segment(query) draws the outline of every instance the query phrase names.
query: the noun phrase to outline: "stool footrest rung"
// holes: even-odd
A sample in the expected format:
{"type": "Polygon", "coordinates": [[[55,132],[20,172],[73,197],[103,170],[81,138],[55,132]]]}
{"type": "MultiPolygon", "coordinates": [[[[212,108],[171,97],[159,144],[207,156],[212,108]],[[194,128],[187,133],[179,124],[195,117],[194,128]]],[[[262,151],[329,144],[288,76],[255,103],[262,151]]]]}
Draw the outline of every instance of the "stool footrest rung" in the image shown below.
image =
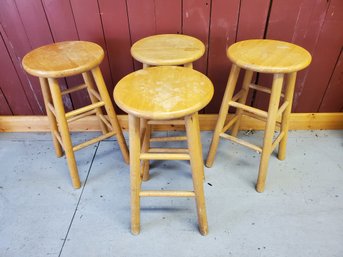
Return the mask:
{"type": "Polygon", "coordinates": [[[75,116],[82,113],[90,111],[90,110],[104,106],[106,104],[102,101],[100,102],[94,103],[80,108],[69,112],[65,114],[65,115],[67,119],[71,117],[75,116]]]}
{"type": "Polygon", "coordinates": [[[243,90],[240,90],[237,94],[232,97],[231,101],[235,102],[239,99],[240,99],[243,93],[243,90]]]}
{"type": "Polygon", "coordinates": [[[107,127],[111,130],[113,130],[113,128],[108,119],[102,114],[98,114],[99,117],[107,127]]]}
{"type": "Polygon", "coordinates": [[[238,119],[238,116],[233,116],[229,121],[224,127],[222,130],[222,132],[226,132],[227,130],[231,128],[232,124],[233,126],[234,124],[238,119]]]}
{"type": "Polygon", "coordinates": [[[282,139],[285,133],[284,132],[280,132],[280,133],[277,138],[276,138],[272,144],[271,150],[271,154],[272,153],[282,139]]]}
{"type": "Polygon", "coordinates": [[[140,159],[143,160],[190,160],[190,156],[189,154],[179,153],[141,153],[140,155],[140,159]]]}
{"type": "Polygon", "coordinates": [[[289,103],[288,101],[285,101],[278,110],[277,115],[277,117],[281,117],[280,116],[284,111],[287,107],[289,103]]]}
{"type": "Polygon", "coordinates": [[[185,148],[150,148],[148,151],[148,153],[189,153],[189,150],[185,148]]]}
{"type": "Polygon", "coordinates": [[[235,107],[240,109],[244,109],[242,110],[253,113],[262,117],[263,117],[267,118],[268,114],[267,112],[256,108],[239,103],[231,101],[229,103],[230,106],[235,107]]]}
{"type": "Polygon", "coordinates": [[[88,111],[79,115],[74,116],[66,120],[69,122],[72,122],[88,116],[92,115],[96,113],[96,110],[92,110],[88,111]]]}
{"type": "MultiPolygon", "coordinates": [[[[271,94],[271,89],[266,87],[255,84],[251,84],[250,83],[249,88],[254,89],[258,91],[266,93],[271,94]]],[[[281,93],[281,97],[284,97],[284,95],[285,94],[281,93]]]]}
{"type": "MultiPolygon", "coordinates": [[[[252,118],[260,120],[264,122],[268,121],[267,120],[267,118],[262,117],[252,113],[246,112],[245,111],[241,114],[247,116],[248,116],[252,118]]],[[[276,121],[276,126],[280,127],[281,123],[278,121],[276,121]]]]}
{"type": "Polygon", "coordinates": [[[262,152],[262,148],[253,144],[250,143],[244,140],[239,139],[230,135],[224,134],[226,133],[222,133],[221,132],[220,137],[222,137],[226,139],[230,140],[239,144],[247,147],[256,151],[260,153],[262,152]]]}
{"type": "Polygon", "coordinates": [[[101,97],[98,92],[97,92],[93,89],[92,88],[88,88],[89,93],[90,93],[100,101],[102,101],[101,97]]]}
{"type": "Polygon", "coordinates": [[[110,137],[114,136],[116,133],[113,131],[110,132],[105,134],[98,137],[94,138],[90,140],[80,144],[73,147],[73,151],[77,151],[85,147],[98,142],[110,137]]]}
{"type": "Polygon", "coordinates": [[[54,136],[55,136],[62,147],[64,150],[65,148],[60,134],[57,130],[53,130],[54,136]]]}
{"type": "Polygon", "coordinates": [[[141,191],[139,194],[140,197],[195,197],[195,193],[192,191],[163,191],[151,190],[147,190],[145,191],[141,191]]]}
{"type": "Polygon", "coordinates": [[[177,125],[183,125],[185,124],[184,120],[149,120],[148,123],[150,125],[162,125],[166,124],[177,125]]]}
{"type": "Polygon", "coordinates": [[[69,94],[80,90],[81,90],[88,87],[87,86],[86,84],[80,84],[82,85],[75,86],[71,88],[65,90],[60,93],[63,95],[69,94]]]}
{"type": "Polygon", "coordinates": [[[150,138],[150,142],[161,142],[178,141],[183,141],[187,140],[187,137],[185,136],[174,136],[170,137],[156,137],[150,138]]]}

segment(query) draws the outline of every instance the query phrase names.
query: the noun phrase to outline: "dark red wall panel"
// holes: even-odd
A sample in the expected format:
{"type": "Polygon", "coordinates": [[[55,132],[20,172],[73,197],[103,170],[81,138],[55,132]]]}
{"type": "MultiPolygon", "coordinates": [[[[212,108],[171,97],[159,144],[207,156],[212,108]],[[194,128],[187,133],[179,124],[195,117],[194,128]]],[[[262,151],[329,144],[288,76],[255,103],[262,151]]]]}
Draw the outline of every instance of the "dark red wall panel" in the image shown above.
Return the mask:
{"type": "MultiPolygon", "coordinates": [[[[342,111],[341,92],[342,68],[341,51],[343,44],[343,0],[337,0],[229,0],[73,0],[2,0],[0,4],[0,29],[3,44],[1,56],[7,57],[0,61],[6,72],[1,74],[0,81],[10,81],[0,87],[0,102],[1,114],[44,114],[44,109],[38,79],[26,74],[21,67],[21,60],[26,53],[39,46],[55,42],[69,40],[86,40],[98,43],[105,50],[106,56],[101,66],[110,94],[118,80],[135,69],[141,68],[141,64],[133,61],[130,52],[131,45],[138,40],[147,36],[164,33],[182,33],[197,37],[206,45],[206,54],[194,64],[195,69],[207,74],[214,83],[215,93],[213,100],[205,109],[205,113],[218,113],[231,65],[226,56],[226,48],[237,41],[254,38],[265,38],[289,41],[304,47],[313,55],[313,61],[309,68],[298,73],[293,110],[297,112],[342,111]],[[16,82],[16,86],[8,87],[9,83],[16,82]]],[[[89,101],[87,93],[73,93],[71,98],[65,97],[64,102],[67,109],[84,105],[89,101]]],[[[267,95],[258,93],[248,98],[253,105],[265,109],[269,99],[267,95]]],[[[62,89],[81,83],[80,76],[61,80],[62,89]]],[[[271,84],[271,78],[260,73],[257,77],[259,83],[266,85],[271,84]]]]}
{"type": "Polygon", "coordinates": [[[219,0],[217,1],[212,1],[212,11],[210,29],[209,54],[208,55],[208,75],[214,85],[215,90],[213,98],[209,105],[205,109],[205,113],[211,113],[218,112],[225,89],[231,65],[226,55],[226,49],[236,41],[237,27],[238,22],[240,1],[238,0],[233,1],[219,0]]]}
{"type": "Polygon", "coordinates": [[[322,112],[334,112],[343,108],[343,52],[342,50],[340,55],[329,84],[326,91],[322,102],[319,111],[322,112]]]}
{"type": "Polygon", "coordinates": [[[207,60],[208,56],[209,36],[210,21],[211,1],[207,0],[183,0],[183,6],[182,8],[183,12],[182,29],[182,33],[193,36],[201,40],[205,44],[206,50],[204,56],[200,59],[194,63],[194,68],[197,70],[206,74],[207,72],[207,60]]]}
{"type": "MultiPolygon", "coordinates": [[[[19,79],[11,58],[4,43],[1,36],[0,37],[0,86],[1,90],[6,97],[7,102],[14,115],[23,114],[28,114],[32,115],[33,113],[19,79]]],[[[4,111],[7,112],[7,110],[4,111]]]]}

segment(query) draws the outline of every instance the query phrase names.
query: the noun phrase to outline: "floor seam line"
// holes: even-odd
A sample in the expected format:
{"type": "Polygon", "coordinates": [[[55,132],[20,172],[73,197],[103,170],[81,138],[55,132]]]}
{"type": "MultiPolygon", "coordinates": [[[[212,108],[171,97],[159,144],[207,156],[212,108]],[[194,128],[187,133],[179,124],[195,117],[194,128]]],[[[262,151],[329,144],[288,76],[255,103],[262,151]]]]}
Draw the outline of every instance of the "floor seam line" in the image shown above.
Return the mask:
{"type": "Polygon", "coordinates": [[[63,242],[62,246],[59,253],[58,257],[60,257],[63,251],[63,249],[67,240],[69,233],[78,209],[78,207],[80,203],[84,190],[86,186],[91,169],[99,147],[100,143],[99,141],[96,146],[96,148],[90,164],[84,184],[81,191],[80,196],[76,205],[76,207],[73,214],[69,225],[65,236],[63,242]]]}

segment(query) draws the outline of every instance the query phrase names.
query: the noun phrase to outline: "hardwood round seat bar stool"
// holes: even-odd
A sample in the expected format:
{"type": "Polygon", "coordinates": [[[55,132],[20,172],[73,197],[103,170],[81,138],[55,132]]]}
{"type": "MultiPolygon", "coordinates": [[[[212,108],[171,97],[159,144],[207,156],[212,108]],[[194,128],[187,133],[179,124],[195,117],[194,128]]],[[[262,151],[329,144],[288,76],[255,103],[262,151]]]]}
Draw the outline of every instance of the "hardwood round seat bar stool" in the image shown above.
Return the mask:
{"type": "MultiPolygon", "coordinates": [[[[205,45],[199,40],[191,36],[178,34],[159,34],[140,39],[131,46],[131,53],[132,57],[143,64],[143,69],[153,66],[183,66],[189,68],[193,68],[193,62],[197,60],[203,56],[205,52],[205,45]]],[[[149,148],[151,142],[182,141],[188,139],[185,136],[151,137],[152,131],[152,125],[157,125],[166,124],[175,126],[180,125],[184,125],[184,121],[180,120],[175,121],[173,120],[169,121],[147,120],[141,117],[141,136],[143,140],[143,148],[145,149],[149,148]]],[[[142,166],[144,176],[143,180],[149,180],[149,161],[142,161],[142,166]]]]}
{"type": "Polygon", "coordinates": [[[75,159],[74,152],[87,146],[113,136],[116,135],[125,163],[129,163],[129,156],[126,143],[109,95],[101,72],[99,66],[104,57],[104,51],[100,46],[92,42],[78,41],[66,41],[40,47],[28,53],[23,59],[22,63],[25,70],[30,74],[39,78],[54,145],[57,157],[63,156],[62,148],[65,152],[72,182],[74,188],[80,188],[81,184],[75,159]],[[77,145],[73,146],[68,125],[69,123],[90,115],[96,115],[100,123],[102,135],[77,145]],[[62,98],[63,95],[69,94],[83,89],[87,89],[92,104],[67,112],[66,113],[62,98]],[[59,84],[58,79],[67,77],[81,74],[85,83],[62,91],[59,84]],[[107,113],[107,117],[103,114],[102,107],[104,107],[107,113]]]}
{"type": "Polygon", "coordinates": [[[188,68],[173,66],[161,66],[157,67],[151,67],[131,73],[118,82],[113,93],[114,99],[117,105],[129,115],[129,137],[130,159],[131,215],[131,232],[137,235],[140,231],[140,197],[195,197],[197,209],[199,228],[201,234],[206,235],[208,231],[207,219],[203,187],[203,164],[198,115],[198,111],[207,105],[213,95],[213,86],[210,80],[206,76],[201,73],[188,68]],[[140,160],[190,160],[194,191],[167,191],[141,190],[142,179],[143,175],[140,168],[140,160]],[[188,148],[141,148],[140,121],[141,118],[148,120],[168,121],[171,120],[184,120],[187,136],[188,148]]]}
{"type": "Polygon", "coordinates": [[[237,143],[241,144],[261,153],[261,158],[256,189],[259,193],[264,191],[269,159],[271,154],[276,147],[279,146],[278,157],[281,160],[285,160],[289,118],[291,112],[297,72],[307,67],[311,61],[311,56],[309,52],[301,47],[287,42],[272,40],[246,40],[231,45],[227,50],[227,55],[232,63],[231,69],[212,140],[206,163],[206,167],[212,167],[220,137],[231,140],[237,143]],[[262,147],[250,143],[237,138],[237,134],[239,130],[242,115],[247,115],[266,122],[264,138],[262,147]],[[268,111],[264,111],[257,108],[246,105],[249,89],[255,90],[270,94],[268,111]],[[251,83],[254,72],[272,74],[273,80],[271,89],[251,83]],[[242,88],[237,94],[233,96],[239,74],[241,69],[245,69],[245,73],[242,88]],[[225,125],[229,107],[236,107],[236,112],[225,125]],[[276,129],[276,124],[280,129],[277,137],[273,142],[273,136],[276,129]],[[225,132],[231,128],[231,136],[225,132]],[[282,93],[283,83],[285,87],[284,93],[282,93]],[[280,97],[284,99],[280,106],[280,97]]]}

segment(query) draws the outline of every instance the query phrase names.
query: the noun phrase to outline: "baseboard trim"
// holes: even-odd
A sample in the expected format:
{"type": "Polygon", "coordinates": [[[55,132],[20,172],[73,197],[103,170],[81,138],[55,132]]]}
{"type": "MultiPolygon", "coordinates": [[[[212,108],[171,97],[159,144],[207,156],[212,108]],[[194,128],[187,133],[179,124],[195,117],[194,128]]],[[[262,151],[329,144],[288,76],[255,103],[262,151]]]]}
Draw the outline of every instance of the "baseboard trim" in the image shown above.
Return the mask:
{"type": "MultiPolygon", "coordinates": [[[[317,130],[322,129],[326,130],[343,129],[343,113],[295,113],[290,115],[289,128],[291,130],[317,130]]],[[[0,116],[0,132],[44,132],[49,131],[49,126],[47,116],[0,116]]],[[[70,124],[70,131],[99,131],[100,129],[99,125],[95,117],[89,116],[71,123],[70,124]]],[[[217,118],[217,114],[199,114],[200,128],[202,130],[214,130],[215,125],[217,118]]],[[[241,125],[242,130],[264,130],[264,123],[258,120],[244,116],[241,125]]],[[[153,129],[162,131],[167,130],[184,130],[183,126],[158,125],[153,129]]],[[[128,119],[127,115],[118,115],[119,121],[123,129],[127,130],[128,126],[128,119]]]]}

